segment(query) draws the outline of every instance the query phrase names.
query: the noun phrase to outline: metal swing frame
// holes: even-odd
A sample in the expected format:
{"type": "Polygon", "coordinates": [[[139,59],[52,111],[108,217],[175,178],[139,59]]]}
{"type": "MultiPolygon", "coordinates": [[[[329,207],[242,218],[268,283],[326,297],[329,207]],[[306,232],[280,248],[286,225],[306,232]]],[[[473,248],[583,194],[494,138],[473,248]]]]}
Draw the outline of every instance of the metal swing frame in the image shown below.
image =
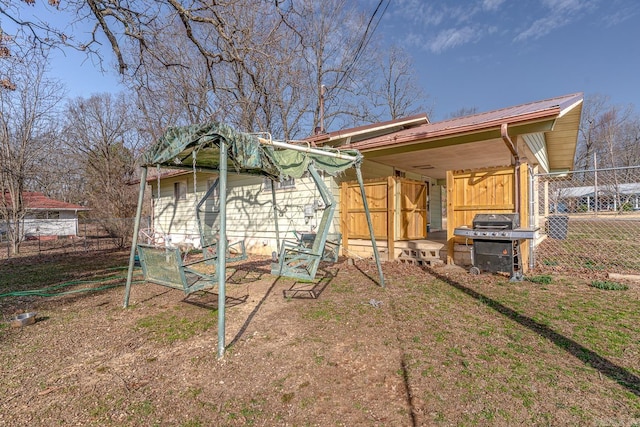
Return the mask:
{"type": "MultiPolygon", "coordinates": [[[[308,147],[262,138],[257,138],[260,144],[299,151],[316,155],[339,158],[353,162],[361,191],[364,208],[370,233],[373,251],[380,279],[380,286],[385,287],[380,260],[374,235],[360,165],[362,156],[351,156],[338,152],[330,152],[308,147]]],[[[217,244],[216,253],[226,253],[228,244],[226,237],[227,203],[227,186],[228,164],[229,157],[227,144],[223,136],[218,133],[223,141],[219,143],[218,164],[217,170],[219,174],[219,200],[220,234],[217,244]]],[[[226,270],[227,256],[217,256],[216,263],[215,276],[210,276],[211,283],[217,283],[218,289],[218,335],[217,352],[218,358],[223,358],[226,345],[225,337],[226,323],[226,270]]],[[[128,307],[135,263],[136,254],[143,245],[138,245],[138,237],[148,170],[149,163],[142,166],[138,201],[134,226],[125,290],[124,307],[128,307]]],[[[318,246],[326,244],[326,235],[318,241],[318,246]]],[[[182,271],[187,274],[189,266],[182,264],[182,271]]],[[[275,202],[275,193],[271,194],[275,202]]],[[[274,202],[274,216],[276,211],[274,202]]],[[[278,226],[276,221],[276,234],[278,226]]],[[[335,209],[333,202],[331,206],[335,209]]]]}

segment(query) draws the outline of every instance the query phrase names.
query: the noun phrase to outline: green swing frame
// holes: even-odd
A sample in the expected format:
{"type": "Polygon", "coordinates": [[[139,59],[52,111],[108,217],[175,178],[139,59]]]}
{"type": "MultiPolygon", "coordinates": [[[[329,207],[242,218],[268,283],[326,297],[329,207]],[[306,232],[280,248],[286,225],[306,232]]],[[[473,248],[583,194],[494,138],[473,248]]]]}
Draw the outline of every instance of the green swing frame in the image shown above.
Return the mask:
{"type": "MultiPolygon", "coordinates": [[[[371,241],[381,286],[385,286],[360,168],[363,157],[356,149],[345,153],[334,149],[323,149],[274,140],[236,131],[227,125],[219,123],[209,123],[181,127],[169,128],[156,144],[150,147],[142,156],[142,169],[125,292],[124,307],[128,307],[135,262],[138,253],[147,280],[166,286],[180,287],[188,293],[201,286],[189,284],[189,276],[194,275],[203,286],[218,286],[218,357],[222,359],[225,349],[226,305],[226,272],[227,256],[216,256],[220,253],[228,253],[228,243],[226,237],[227,177],[230,164],[239,173],[258,175],[277,180],[308,170],[316,183],[321,182],[316,170],[317,165],[330,173],[336,173],[350,167],[355,167],[371,237],[371,241]],[[152,250],[137,243],[148,170],[150,166],[178,169],[188,169],[219,173],[219,238],[214,240],[216,255],[209,259],[215,266],[214,274],[204,274],[197,271],[192,264],[185,264],[176,250],[164,252],[165,259],[175,264],[153,281],[154,273],[148,260],[152,250]],[[293,153],[300,156],[294,158],[286,156],[293,153]]],[[[305,278],[314,276],[320,261],[325,253],[329,227],[335,211],[335,204],[328,190],[322,194],[326,207],[319,230],[323,232],[316,235],[311,248],[307,250],[288,248],[280,243],[275,202],[275,191],[272,186],[272,193],[277,241],[284,260],[272,271],[282,274],[296,275],[295,256],[307,263],[305,278]]],[[[155,262],[161,264],[161,258],[154,258],[155,262]]]]}

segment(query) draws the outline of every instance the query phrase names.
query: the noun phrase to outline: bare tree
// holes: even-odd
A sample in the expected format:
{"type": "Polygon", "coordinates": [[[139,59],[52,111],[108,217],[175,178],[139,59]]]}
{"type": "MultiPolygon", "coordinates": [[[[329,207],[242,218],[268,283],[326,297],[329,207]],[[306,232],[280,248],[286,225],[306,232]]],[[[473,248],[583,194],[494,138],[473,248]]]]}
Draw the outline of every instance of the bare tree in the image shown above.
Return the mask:
{"type": "Polygon", "coordinates": [[[417,78],[411,59],[405,50],[397,46],[392,46],[389,50],[375,49],[379,53],[374,57],[375,61],[374,66],[371,70],[371,77],[364,80],[366,102],[359,102],[363,121],[374,122],[404,117],[421,112],[431,113],[430,108],[427,112],[423,102],[427,99],[427,95],[417,82],[417,78]]]}
{"type": "Polygon", "coordinates": [[[575,163],[577,169],[588,169],[594,166],[594,153],[598,158],[598,167],[618,167],[629,166],[638,164],[638,150],[635,143],[638,139],[638,128],[640,124],[640,118],[635,114],[632,106],[625,106],[611,105],[608,97],[601,95],[594,95],[586,98],[584,103],[575,163]]]}
{"type": "Polygon", "coordinates": [[[57,108],[63,96],[62,84],[47,77],[46,68],[47,57],[38,52],[30,51],[21,57],[13,56],[4,59],[8,77],[16,89],[0,89],[0,195],[0,213],[12,245],[12,252],[17,253],[23,238],[22,221],[27,211],[23,199],[23,193],[35,185],[39,176],[41,164],[48,156],[55,144],[58,131],[57,108]]]}
{"type": "Polygon", "coordinates": [[[472,115],[477,113],[477,107],[463,107],[453,112],[448,114],[447,117],[449,119],[467,116],[472,115]]]}
{"type": "Polygon", "coordinates": [[[116,219],[133,217],[136,209],[136,186],[127,185],[136,178],[136,155],[142,146],[136,126],[136,115],[124,95],[99,94],[88,99],[78,98],[68,102],[64,138],[69,156],[82,168],[79,172],[84,183],[88,205],[92,208],[91,216],[100,220],[113,236],[123,238],[131,234],[129,221],[120,221],[116,219]]]}
{"type": "MultiPolygon", "coordinates": [[[[374,73],[372,42],[376,26],[389,3],[381,0],[374,11],[364,14],[356,8],[358,4],[344,0],[311,0],[302,2],[263,0],[224,0],[215,2],[167,0],[68,0],[62,3],[54,2],[60,13],[67,13],[73,23],[94,23],[89,40],[76,40],[73,36],[39,22],[35,23],[17,19],[20,2],[1,1],[0,13],[19,23],[33,41],[63,40],[77,48],[93,53],[101,41],[110,46],[122,74],[128,75],[142,92],[138,107],[157,123],[163,95],[177,98],[166,102],[172,107],[179,105],[187,109],[185,113],[164,114],[163,122],[180,120],[191,121],[204,116],[223,119],[249,131],[270,130],[278,136],[293,138],[306,134],[320,124],[320,100],[323,93],[324,119],[337,125],[364,121],[359,112],[368,101],[366,82],[380,77],[374,73]],[[161,93],[162,82],[169,89],[181,88],[161,93]],[[188,78],[195,75],[195,84],[188,78]]],[[[398,94],[417,93],[411,88],[398,92],[396,77],[405,75],[405,70],[396,68],[394,64],[386,75],[387,86],[391,92],[386,94],[390,117],[401,115],[408,102],[398,94]]]]}

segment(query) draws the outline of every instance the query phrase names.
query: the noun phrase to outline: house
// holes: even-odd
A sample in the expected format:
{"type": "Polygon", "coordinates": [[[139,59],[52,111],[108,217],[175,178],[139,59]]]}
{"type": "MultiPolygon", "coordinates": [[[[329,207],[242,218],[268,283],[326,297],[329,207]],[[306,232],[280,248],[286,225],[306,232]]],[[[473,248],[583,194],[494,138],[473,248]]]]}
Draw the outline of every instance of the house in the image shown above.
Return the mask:
{"type": "Polygon", "coordinates": [[[565,187],[558,186],[549,190],[551,202],[550,206],[552,213],[581,212],[596,212],[609,211],[616,212],[620,210],[625,211],[636,211],[640,210],[640,183],[626,183],[598,185],[597,182],[592,185],[587,186],[565,187]]]}
{"type": "MultiPolygon", "coordinates": [[[[362,167],[375,235],[386,258],[392,260],[414,252],[436,251],[429,241],[433,230],[443,230],[447,262],[464,262],[456,253],[465,251],[453,232],[457,226],[470,225],[475,214],[487,212],[519,213],[521,226],[539,226],[544,219],[529,210],[529,202],[541,196],[528,192],[528,177],[536,173],[572,170],[584,95],[576,93],[488,112],[432,123],[423,115],[316,135],[305,140],[311,146],[332,147],[338,150],[357,149],[365,156],[362,167]]],[[[227,234],[230,241],[243,239],[249,252],[264,254],[275,252],[280,238],[293,238],[296,232],[313,232],[323,211],[315,186],[308,177],[274,183],[268,178],[230,173],[228,181],[227,218],[227,234]],[[275,205],[271,191],[271,185],[277,186],[275,205]],[[274,215],[278,219],[279,234],[274,225],[274,215]]],[[[197,242],[200,230],[194,214],[199,201],[217,177],[196,170],[148,179],[153,191],[154,230],[174,241],[197,242]]],[[[354,181],[354,171],[349,171],[335,177],[325,174],[323,178],[337,201],[340,213],[333,223],[333,230],[343,234],[343,254],[364,256],[371,253],[362,206],[354,181]]],[[[529,245],[523,241],[520,253],[527,264],[529,245]]],[[[216,193],[203,207],[215,211],[216,193]]]]}
{"type": "MultiPolygon", "coordinates": [[[[78,212],[91,210],[82,206],[52,199],[39,192],[23,192],[23,201],[26,211],[22,223],[22,232],[26,239],[48,239],[57,238],[63,236],[77,236],[78,230],[78,212]]],[[[7,223],[3,221],[0,225],[0,232],[5,234],[7,223]]],[[[8,193],[5,193],[5,200],[8,206],[8,193]]]]}

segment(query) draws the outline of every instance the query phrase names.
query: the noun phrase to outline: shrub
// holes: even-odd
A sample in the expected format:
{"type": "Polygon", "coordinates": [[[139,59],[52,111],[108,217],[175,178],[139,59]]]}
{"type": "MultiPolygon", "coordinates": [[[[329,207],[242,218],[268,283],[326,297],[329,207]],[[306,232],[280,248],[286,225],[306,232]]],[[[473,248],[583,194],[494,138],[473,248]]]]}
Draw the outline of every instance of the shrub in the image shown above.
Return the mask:
{"type": "Polygon", "coordinates": [[[527,280],[534,283],[543,284],[550,284],[552,281],[552,277],[549,275],[537,275],[539,276],[535,276],[527,278],[527,280]]]}
{"type": "Polygon", "coordinates": [[[619,283],[610,281],[594,281],[589,285],[598,289],[607,290],[627,290],[628,286],[624,284],[619,283]]]}

